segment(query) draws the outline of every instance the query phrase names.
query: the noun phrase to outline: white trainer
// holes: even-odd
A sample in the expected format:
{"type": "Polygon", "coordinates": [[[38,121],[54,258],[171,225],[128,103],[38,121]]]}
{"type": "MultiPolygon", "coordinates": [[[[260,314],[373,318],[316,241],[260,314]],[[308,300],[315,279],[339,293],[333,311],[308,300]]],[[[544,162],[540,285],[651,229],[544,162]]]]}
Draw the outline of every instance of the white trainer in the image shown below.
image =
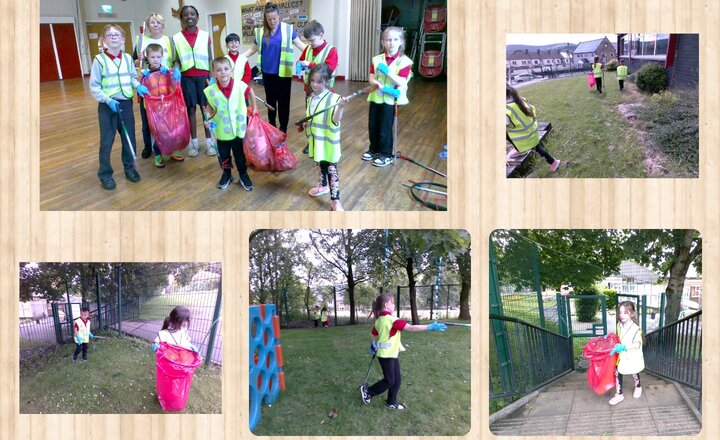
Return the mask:
{"type": "Polygon", "coordinates": [[[624,400],[624,396],[621,394],[616,394],[609,402],[610,405],[613,406],[618,404],[624,400]]]}

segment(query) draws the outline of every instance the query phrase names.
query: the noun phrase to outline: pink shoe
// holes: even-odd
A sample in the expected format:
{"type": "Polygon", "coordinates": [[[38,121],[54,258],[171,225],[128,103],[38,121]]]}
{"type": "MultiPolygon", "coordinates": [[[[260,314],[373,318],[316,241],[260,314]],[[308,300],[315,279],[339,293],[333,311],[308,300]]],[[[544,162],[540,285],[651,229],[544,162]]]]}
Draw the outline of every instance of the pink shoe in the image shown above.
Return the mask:
{"type": "Polygon", "coordinates": [[[560,161],[556,159],[550,166],[550,171],[554,173],[559,167],[560,165],[560,161]]]}
{"type": "Polygon", "coordinates": [[[312,197],[316,197],[329,193],[329,187],[327,186],[315,186],[308,191],[308,194],[312,197]]]}

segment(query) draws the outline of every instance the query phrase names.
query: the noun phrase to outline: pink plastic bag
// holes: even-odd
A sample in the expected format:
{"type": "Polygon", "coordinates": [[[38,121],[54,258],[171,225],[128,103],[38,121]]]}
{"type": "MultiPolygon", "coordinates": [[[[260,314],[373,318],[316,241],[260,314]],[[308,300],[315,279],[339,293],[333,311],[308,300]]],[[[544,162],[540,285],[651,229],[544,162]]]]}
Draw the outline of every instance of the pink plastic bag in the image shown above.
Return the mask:
{"type": "Polygon", "coordinates": [[[263,121],[259,115],[251,115],[248,122],[245,137],[243,143],[243,148],[248,166],[254,170],[259,171],[282,171],[290,169],[294,167],[297,161],[293,154],[288,150],[285,143],[287,135],[267,122],[263,121]]]}
{"type": "Polygon", "coordinates": [[[150,74],[147,78],[143,78],[142,83],[148,87],[150,93],[144,97],[145,107],[151,133],[161,153],[165,155],[171,154],[175,149],[184,149],[190,140],[190,125],[180,83],[173,81],[171,73],[162,74],[158,71],[150,74]]]}
{"type": "Polygon", "coordinates": [[[179,411],[185,408],[191,387],[195,369],[203,362],[199,354],[179,346],[169,344],[162,342],[156,352],[156,389],[161,407],[166,411],[179,411]]]}
{"type": "Polygon", "coordinates": [[[587,380],[590,387],[596,394],[601,395],[615,387],[615,371],[618,354],[609,355],[616,344],[620,342],[619,338],[615,333],[611,333],[604,337],[602,336],[591,338],[583,348],[583,353],[584,357],[590,360],[590,366],[587,371],[587,380]]]}
{"type": "Polygon", "coordinates": [[[596,81],[593,73],[588,73],[588,87],[591,88],[595,87],[596,83],[596,81]]]}

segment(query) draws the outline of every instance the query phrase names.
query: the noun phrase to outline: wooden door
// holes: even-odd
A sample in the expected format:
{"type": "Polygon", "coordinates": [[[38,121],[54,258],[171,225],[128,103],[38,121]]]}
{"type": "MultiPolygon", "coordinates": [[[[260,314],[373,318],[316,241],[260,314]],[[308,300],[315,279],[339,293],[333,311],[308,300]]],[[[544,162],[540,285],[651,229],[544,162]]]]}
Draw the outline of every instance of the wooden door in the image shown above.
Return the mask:
{"type": "Polygon", "coordinates": [[[210,14],[209,17],[213,50],[213,58],[225,56],[225,38],[227,34],[226,23],[226,17],[225,13],[219,13],[215,14],[210,14]]]}
{"type": "Polygon", "coordinates": [[[98,37],[102,35],[102,31],[105,26],[109,24],[114,24],[119,26],[125,31],[125,46],[124,51],[129,54],[133,54],[134,42],[132,38],[131,26],[131,22],[87,22],[86,25],[90,52],[93,57],[102,51],[98,47],[98,37]]]}
{"type": "Polygon", "coordinates": [[[40,24],[40,81],[51,81],[60,79],[55,53],[51,25],[49,24],[40,24]]]}
{"type": "Polygon", "coordinates": [[[55,39],[55,44],[60,65],[62,79],[82,78],[82,69],[79,56],[78,43],[73,23],[54,23],[52,27],[55,39]]]}

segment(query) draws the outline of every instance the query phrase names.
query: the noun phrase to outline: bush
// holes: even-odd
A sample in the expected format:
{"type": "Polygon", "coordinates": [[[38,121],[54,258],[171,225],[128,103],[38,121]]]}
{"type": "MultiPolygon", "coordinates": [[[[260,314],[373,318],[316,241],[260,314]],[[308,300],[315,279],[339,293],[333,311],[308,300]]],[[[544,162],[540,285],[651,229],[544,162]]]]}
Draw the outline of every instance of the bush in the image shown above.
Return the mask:
{"type": "Polygon", "coordinates": [[[656,93],[667,88],[668,76],[666,70],[661,65],[654,63],[645,63],[637,73],[636,84],[642,90],[651,93],[656,93]]]}
{"type": "Polygon", "coordinates": [[[603,288],[602,293],[606,298],[606,306],[608,310],[610,310],[616,308],[617,302],[617,294],[616,290],[612,289],[604,289],[603,288]]]}
{"type": "Polygon", "coordinates": [[[632,83],[636,83],[636,73],[631,73],[633,74],[628,74],[626,81],[632,83]]]}
{"type": "MultiPolygon", "coordinates": [[[[577,320],[581,322],[594,322],[596,315],[600,308],[600,302],[599,298],[593,298],[591,299],[577,299],[575,305],[575,309],[577,320]]],[[[592,285],[591,287],[579,288],[574,289],[573,295],[587,296],[596,295],[601,295],[600,291],[592,285]]]]}
{"type": "Polygon", "coordinates": [[[606,64],[606,70],[609,71],[616,71],[618,64],[619,64],[617,60],[615,59],[613,59],[606,64]]]}

